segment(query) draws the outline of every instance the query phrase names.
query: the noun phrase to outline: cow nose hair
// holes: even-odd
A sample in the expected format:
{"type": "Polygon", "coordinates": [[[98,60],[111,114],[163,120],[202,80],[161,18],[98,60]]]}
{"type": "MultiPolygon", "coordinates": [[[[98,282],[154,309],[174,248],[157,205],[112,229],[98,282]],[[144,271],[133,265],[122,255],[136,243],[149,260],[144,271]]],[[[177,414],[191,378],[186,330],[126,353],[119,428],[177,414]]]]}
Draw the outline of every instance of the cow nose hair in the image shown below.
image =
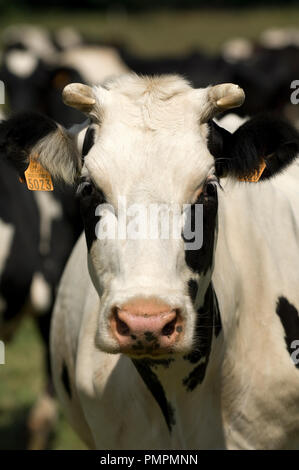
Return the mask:
{"type": "Polygon", "coordinates": [[[139,353],[153,349],[159,350],[170,349],[175,343],[182,330],[182,322],[179,308],[174,308],[162,302],[155,300],[141,300],[127,303],[119,307],[112,307],[111,324],[112,334],[118,342],[121,351],[130,353],[135,352],[139,349],[139,353]]]}

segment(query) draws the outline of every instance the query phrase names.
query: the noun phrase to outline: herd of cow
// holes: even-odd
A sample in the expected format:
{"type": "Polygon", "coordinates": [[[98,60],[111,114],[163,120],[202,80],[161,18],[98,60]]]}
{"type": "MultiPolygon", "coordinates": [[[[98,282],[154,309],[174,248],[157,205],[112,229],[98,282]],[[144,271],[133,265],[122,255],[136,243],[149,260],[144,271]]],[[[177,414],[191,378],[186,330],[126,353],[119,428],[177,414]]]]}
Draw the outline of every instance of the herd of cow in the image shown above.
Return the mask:
{"type": "Polygon", "coordinates": [[[0,339],[11,340],[24,315],[32,315],[45,344],[48,384],[28,417],[29,448],[43,448],[55,423],[56,413],[53,378],[57,395],[73,427],[89,448],[194,448],[299,448],[299,362],[292,360],[299,335],[299,289],[299,209],[299,167],[296,157],[299,147],[299,136],[295,128],[299,119],[297,107],[290,102],[290,83],[299,76],[299,32],[292,30],[266,32],[258,43],[239,38],[228,42],[217,56],[195,51],[181,56],[149,58],[134,55],[126,46],[91,43],[70,27],[54,33],[32,26],[7,27],[2,36],[3,47],[0,76],[5,85],[7,105],[0,127],[0,339]],[[189,251],[184,249],[184,240],[101,240],[95,236],[95,225],[105,221],[94,212],[103,201],[115,206],[119,196],[125,196],[128,204],[191,203],[191,217],[194,203],[203,204],[203,247],[189,251]],[[35,156],[54,179],[54,192],[30,191],[22,181],[31,157],[35,156]],[[79,237],[62,279],[63,269],[79,237]],[[237,116],[227,115],[233,107],[237,116]],[[52,319],[50,362],[50,324],[52,319]],[[294,127],[283,119],[292,119],[294,127]],[[258,185],[248,182],[255,177],[258,185]]]}

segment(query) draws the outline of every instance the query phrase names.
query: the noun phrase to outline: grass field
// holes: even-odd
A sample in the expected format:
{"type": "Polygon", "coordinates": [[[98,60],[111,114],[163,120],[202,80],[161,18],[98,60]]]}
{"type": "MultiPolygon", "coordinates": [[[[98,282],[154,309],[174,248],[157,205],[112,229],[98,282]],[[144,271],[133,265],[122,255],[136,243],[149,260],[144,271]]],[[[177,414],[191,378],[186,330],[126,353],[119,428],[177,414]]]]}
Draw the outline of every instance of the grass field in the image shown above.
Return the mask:
{"type": "MultiPolygon", "coordinates": [[[[234,36],[256,37],[266,28],[299,24],[299,9],[281,9],[242,10],[238,12],[226,11],[158,12],[128,16],[124,12],[103,14],[79,12],[73,14],[52,12],[45,14],[31,12],[21,14],[15,11],[9,15],[0,17],[0,30],[9,24],[26,22],[45,25],[51,29],[67,25],[72,25],[92,37],[123,40],[135,50],[144,54],[169,53],[173,54],[187,50],[191,47],[202,47],[210,51],[216,51],[223,41],[234,36]]],[[[13,341],[6,349],[6,365],[0,365],[0,449],[22,449],[25,445],[24,426],[29,409],[41,390],[43,381],[42,362],[42,347],[32,321],[26,320],[13,341]]],[[[84,447],[61,415],[57,427],[57,431],[50,444],[50,449],[80,449],[84,447]]]]}
{"type": "MultiPolygon", "coordinates": [[[[0,450],[7,449],[25,449],[27,439],[25,426],[29,411],[35,399],[42,390],[43,382],[43,372],[42,365],[43,349],[32,319],[26,319],[17,333],[13,342],[6,347],[6,365],[0,365],[0,450]]],[[[80,441],[74,434],[60,412],[59,420],[56,428],[57,430],[50,442],[50,449],[84,449],[84,445],[80,441]]]]}

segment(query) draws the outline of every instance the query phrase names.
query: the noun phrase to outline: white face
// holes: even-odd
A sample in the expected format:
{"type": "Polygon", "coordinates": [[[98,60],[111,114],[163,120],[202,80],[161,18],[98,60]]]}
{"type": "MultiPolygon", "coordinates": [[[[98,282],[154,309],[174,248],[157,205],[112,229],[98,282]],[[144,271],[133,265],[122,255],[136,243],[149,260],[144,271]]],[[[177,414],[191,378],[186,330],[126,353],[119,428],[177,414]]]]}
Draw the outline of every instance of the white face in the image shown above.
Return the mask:
{"type": "Polygon", "coordinates": [[[214,160],[208,150],[206,141],[207,125],[201,124],[192,97],[193,90],[181,79],[175,81],[171,77],[139,82],[134,79],[122,89],[121,84],[108,92],[106,97],[98,96],[98,101],[102,101],[101,113],[94,112],[94,143],[85,157],[81,184],[78,189],[89,250],[88,259],[90,274],[101,299],[96,342],[101,349],[108,352],[124,352],[135,355],[159,355],[174,352],[190,352],[194,339],[196,313],[188,291],[189,279],[199,280],[201,265],[197,273],[187,264],[183,236],[175,238],[171,233],[168,239],[156,238],[151,240],[149,233],[142,239],[119,239],[117,234],[121,216],[118,204],[120,197],[127,209],[138,203],[149,212],[150,207],[157,207],[165,211],[174,203],[181,213],[178,219],[181,234],[186,214],[185,204],[194,204],[204,190],[206,182],[214,173],[214,160]],[[99,232],[106,219],[94,216],[96,207],[104,202],[110,205],[109,216],[116,228],[116,238],[100,239],[99,232]],[[98,232],[98,237],[95,236],[96,223],[98,232]]]}

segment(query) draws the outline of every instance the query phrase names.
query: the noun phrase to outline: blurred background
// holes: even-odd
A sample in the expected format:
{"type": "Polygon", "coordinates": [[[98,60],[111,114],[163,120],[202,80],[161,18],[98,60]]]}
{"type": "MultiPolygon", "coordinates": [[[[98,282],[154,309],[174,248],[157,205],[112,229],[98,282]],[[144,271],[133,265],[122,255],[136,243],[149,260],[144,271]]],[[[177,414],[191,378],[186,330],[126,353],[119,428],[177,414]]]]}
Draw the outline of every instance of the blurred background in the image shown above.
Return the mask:
{"type": "MultiPolygon", "coordinates": [[[[247,96],[245,105],[236,112],[243,116],[249,116],[264,110],[282,114],[298,126],[299,120],[299,107],[290,102],[292,80],[299,80],[299,6],[296,0],[273,1],[231,0],[134,0],[112,1],[106,0],[62,1],[15,0],[11,2],[0,0],[0,77],[6,87],[6,103],[0,107],[1,117],[7,117],[16,111],[31,110],[45,113],[66,126],[84,121],[84,116],[74,110],[68,109],[61,103],[61,89],[71,81],[90,83],[100,82],[109,76],[132,70],[142,74],[161,73],[182,73],[197,87],[229,81],[237,83],[244,88],[247,96]]],[[[0,365],[0,449],[23,449],[29,447],[28,420],[48,381],[45,361],[47,334],[27,308],[21,322],[6,335],[1,333],[6,345],[6,365],[0,365]]],[[[59,410],[51,422],[51,429],[42,445],[51,449],[83,449],[84,445],[76,437],[59,410]]],[[[74,237],[69,237],[67,247],[63,254],[59,254],[59,268],[51,286],[54,293],[66,258],[80,230],[75,221],[74,237]]],[[[52,260],[51,249],[46,256],[52,260]]],[[[20,313],[15,310],[12,315],[20,313]]]]}

